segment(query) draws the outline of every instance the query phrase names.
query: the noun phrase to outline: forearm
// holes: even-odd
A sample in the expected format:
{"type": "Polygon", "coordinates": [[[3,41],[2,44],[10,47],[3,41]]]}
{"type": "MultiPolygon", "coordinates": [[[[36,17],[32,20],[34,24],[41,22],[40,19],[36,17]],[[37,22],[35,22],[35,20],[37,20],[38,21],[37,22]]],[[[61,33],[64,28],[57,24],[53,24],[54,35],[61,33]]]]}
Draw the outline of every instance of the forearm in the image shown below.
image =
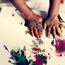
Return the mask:
{"type": "Polygon", "coordinates": [[[48,15],[52,17],[54,16],[58,16],[59,9],[61,0],[50,0],[50,5],[48,15]]]}
{"type": "Polygon", "coordinates": [[[32,15],[32,11],[27,7],[27,5],[24,0],[10,0],[15,7],[20,11],[25,18],[29,20],[32,15]]]}

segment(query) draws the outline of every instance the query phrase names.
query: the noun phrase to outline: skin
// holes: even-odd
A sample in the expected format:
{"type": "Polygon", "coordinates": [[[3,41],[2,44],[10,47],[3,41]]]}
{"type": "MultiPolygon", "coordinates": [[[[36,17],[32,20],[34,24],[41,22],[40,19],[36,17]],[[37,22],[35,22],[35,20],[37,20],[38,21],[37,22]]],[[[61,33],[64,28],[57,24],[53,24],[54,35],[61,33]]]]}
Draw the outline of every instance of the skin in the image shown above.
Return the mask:
{"type": "Polygon", "coordinates": [[[41,23],[43,19],[42,18],[42,17],[34,13],[30,8],[31,7],[28,7],[24,0],[10,0],[12,3],[21,13],[28,21],[28,27],[31,35],[34,36],[34,35],[38,38],[40,38],[43,33],[43,28],[42,23],[39,24],[40,21],[41,23]],[[39,28],[37,25],[34,20],[35,19],[36,20],[39,26],[39,28]],[[39,30],[41,30],[41,33],[39,33],[39,30]]]}
{"type": "MultiPolygon", "coordinates": [[[[39,22],[42,22],[43,21],[42,17],[34,13],[28,6],[25,2],[24,0],[10,0],[14,6],[21,12],[22,15],[28,20],[28,28],[29,28],[30,33],[33,36],[35,35],[37,38],[41,38],[42,33],[43,34],[43,26],[42,26],[42,23],[39,24],[39,22]],[[36,22],[34,21],[34,18],[37,21],[38,25],[36,24],[36,22]],[[41,33],[40,32],[41,31],[41,33]],[[38,25],[39,25],[39,26],[38,25]]],[[[50,7],[49,7],[48,17],[46,19],[44,24],[44,31],[45,29],[48,28],[48,36],[47,37],[50,37],[51,28],[54,32],[53,32],[54,34],[53,35],[54,35],[54,37],[56,37],[55,30],[57,30],[60,37],[62,36],[59,31],[58,25],[62,24],[59,21],[57,16],[58,16],[58,11],[59,11],[60,4],[61,0],[50,0],[50,7]]],[[[62,27],[63,27],[63,26],[62,27]]]]}
{"type": "Polygon", "coordinates": [[[48,31],[48,33],[47,37],[51,37],[50,36],[51,29],[53,32],[53,34],[55,38],[57,38],[56,29],[57,31],[59,36],[62,37],[60,30],[58,26],[61,24],[58,19],[58,13],[61,1],[62,0],[50,0],[50,5],[49,9],[48,16],[45,20],[44,27],[44,31],[47,27],[48,31]],[[46,25],[46,26],[45,27],[45,25],[46,25]]]}

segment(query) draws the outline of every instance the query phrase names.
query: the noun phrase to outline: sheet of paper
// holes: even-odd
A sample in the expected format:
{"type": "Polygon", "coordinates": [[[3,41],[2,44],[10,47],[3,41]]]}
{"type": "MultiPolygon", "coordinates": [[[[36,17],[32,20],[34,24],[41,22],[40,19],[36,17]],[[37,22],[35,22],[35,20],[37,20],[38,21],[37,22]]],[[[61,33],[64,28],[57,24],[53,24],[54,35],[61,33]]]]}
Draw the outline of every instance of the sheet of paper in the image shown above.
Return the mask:
{"type": "MultiPolygon", "coordinates": [[[[0,65],[13,65],[8,62],[8,57],[10,57],[9,53],[4,49],[3,44],[7,46],[7,48],[11,51],[12,48],[14,48],[18,47],[22,49],[23,49],[24,44],[25,45],[27,50],[28,48],[30,49],[28,50],[27,51],[27,55],[28,57],[31,53],[31,49],[30,45],[34,45],[33,44],[32,40],[36,40],[36,38],[31,36],[30,34],[25,34],[26,29],[28,32],[28,29],[25,25],[24,27],[25,21],[25,20],[22,16],[18,11],[15,11],[15,8],[11,7],[3,7],[1,11],[0,22],[0,65]],[[23,23],[21,26],[21,21],[23,23]]],[[[43,35],[41,39],[42,39],[44,44],[40,45],[39,44],[39,48],[44,49],[46,50],[45,54],[48,56],[48,53],[50,53],[52,57],[51,58],[50,60],[48,57],[47,61],[48,62],[47,65],[64,65],[65,63],[64,61],[65,57],[60,57],[60,58],[55,56],[55,50],[54,46],[51,45],[51,42],[53,39],[52,35],[49,36],[51,36],[50,39],[45,36],[45,31],[43,31],[43,35]],[[50,49],[51,47],[52,49],[53,50],[50,49]]],[[[65,22],[65,17],[64,19],[65,15],[64,13],[60,13],[60,14],[65,22]]],[[[35,12],[40,15],[41,15],[40,12],[41,11],[36,10],[32,10],[35,12]]],[[[64,33],[63,34],[64,37],[65,30],[63,28],[64,33]]]]}

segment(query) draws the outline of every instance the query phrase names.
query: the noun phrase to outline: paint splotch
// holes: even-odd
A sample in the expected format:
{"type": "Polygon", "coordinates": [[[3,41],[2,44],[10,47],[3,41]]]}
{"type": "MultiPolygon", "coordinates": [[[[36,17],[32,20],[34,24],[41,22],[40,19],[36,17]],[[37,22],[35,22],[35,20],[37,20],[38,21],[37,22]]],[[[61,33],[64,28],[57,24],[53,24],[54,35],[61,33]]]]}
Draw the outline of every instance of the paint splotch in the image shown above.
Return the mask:
{"type": "Polygon", "coordinates": [[[63,55],[61,54],[65,52],[65,38],[62,39],[58,38],[56,40],[55,38],[55,43],[57,44],[54,45],[56,49],[56,54],[55,55],[59,57],[63,55]]]}

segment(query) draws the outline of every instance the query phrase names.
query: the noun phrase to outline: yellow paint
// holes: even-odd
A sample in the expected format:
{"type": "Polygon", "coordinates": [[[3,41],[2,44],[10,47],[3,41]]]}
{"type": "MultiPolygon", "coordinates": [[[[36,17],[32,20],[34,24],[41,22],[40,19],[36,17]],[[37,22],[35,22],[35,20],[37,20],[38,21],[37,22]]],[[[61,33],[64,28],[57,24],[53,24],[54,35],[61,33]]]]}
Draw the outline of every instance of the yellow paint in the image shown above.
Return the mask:
{"type": "Polygon", "coordinates": [[[50,36],[50,32],[48,32],[48,37],[47,35],[48,39],[50,36]]]}
{"type": "Polygon", "coordinates": [[[45,23],[44,31],[46,29],[47,25],[45,23]]]}
{"type": "Polygon", "coordinates": [[[61,28],[61,33],[63,33],[63,30],[61,28]]]}

